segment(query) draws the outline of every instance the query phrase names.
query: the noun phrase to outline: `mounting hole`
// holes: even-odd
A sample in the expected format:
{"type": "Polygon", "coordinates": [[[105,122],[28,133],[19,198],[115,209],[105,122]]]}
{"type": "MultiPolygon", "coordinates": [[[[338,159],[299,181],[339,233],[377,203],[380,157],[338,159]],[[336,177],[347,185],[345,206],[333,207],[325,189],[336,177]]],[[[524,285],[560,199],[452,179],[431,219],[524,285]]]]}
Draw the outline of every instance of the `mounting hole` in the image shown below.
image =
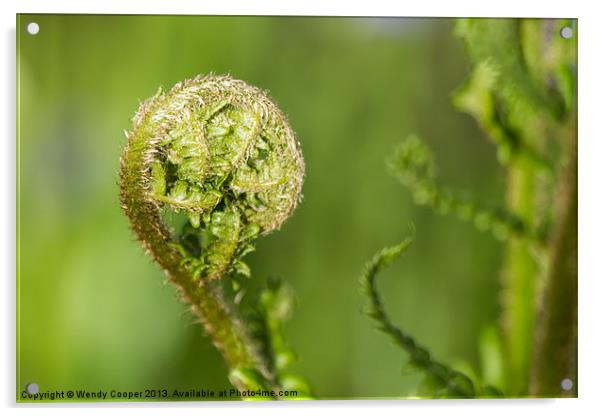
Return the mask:
{"type": "Polygon", "coordinates": [[[26,389],[27,393],[31,395],[35,395],[35,394],[39,393],[39,385],[36,383],[29,383],[28,385],[27,383],[26,389]]]}
{"type": "Polygon", "coordinates": [[[561,387],[564,391],[568,391],[572,389],[573,385],[573,381],[571,379],[567,378],[566,378],[561,381],[561,387]]]}
{"type": "Polygon", "coordinates": [[[571,27],[567,26],[560,29],[560,36],[565,39],[569,39],[573,37],[573,30],[571,27]]]}
{"type": "Polygon", "coordinates": [[[35,35],[39,33],[40,28],[38,24],[34,22],[30,22],[27,26],[27,32],[31,35],[35,35]]]}

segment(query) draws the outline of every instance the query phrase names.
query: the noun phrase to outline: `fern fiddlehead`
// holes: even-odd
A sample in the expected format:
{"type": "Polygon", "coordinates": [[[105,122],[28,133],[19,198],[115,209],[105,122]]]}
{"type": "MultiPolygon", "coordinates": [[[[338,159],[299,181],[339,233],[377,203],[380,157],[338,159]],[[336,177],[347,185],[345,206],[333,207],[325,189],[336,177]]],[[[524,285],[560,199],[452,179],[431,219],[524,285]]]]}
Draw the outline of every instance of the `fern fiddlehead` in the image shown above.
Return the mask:
{"type": "Polygon", "coordinates": [[[134,232],[148,253],[161,267],[171,282],[178,287],[184,300],[188,302],[231,369],[231,382],[241,389],[262,385],[273,388],[276,382],[273,374],[233,304],[225,299],[221,285],[228,276],[250,275],[250,269],[241,259],[254,249],[253,242],[256,237],[267,234],[280,227],[291,214],[299,201],[304,172],[304,164],[299,144],[285,116],[263,91],[228,76],[209,75],[178,83],[168,92],[161,91],[141,104],[133,120],[133,130],[127,134],[128,140],[121,159],[120,180],[120,197],[122,207],[129,219],[134,232]],[[255,374],[258,380],[252,380],[239,374],[255,374]]]}

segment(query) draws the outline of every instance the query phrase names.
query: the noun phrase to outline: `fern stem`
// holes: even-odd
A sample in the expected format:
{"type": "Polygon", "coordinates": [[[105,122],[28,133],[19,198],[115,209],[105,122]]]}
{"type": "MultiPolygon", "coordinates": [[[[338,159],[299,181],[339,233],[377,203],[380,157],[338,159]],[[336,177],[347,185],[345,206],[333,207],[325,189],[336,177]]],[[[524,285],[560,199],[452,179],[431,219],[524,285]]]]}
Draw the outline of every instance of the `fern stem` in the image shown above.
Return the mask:
{"type": "Polygon", "coordinates": [[[521,212],[515,212],[504,207],[492,208],[458,197],[455,192],[441,186],[436,180],[437,168],[432,150],[425,142],[415,136],[409,136],[397,145],[392,156],[388,159],[387,163],[390,173],[398,178],[401,183],[412,192],[415,202],[419,205],[427,205],[440,214],[452,214],[463,220],[472,222],[479,229],[485,231],[491,231],[495,237],[503,241],[514,238],[541,246],[545,244],[546,234],[531,226],[530,222],[525,220],[521,212]]]}
{"type": "Polygon", "coordinates": [[[550,258],[543,296],[538,318],[538,330],[536,340],[530,389],[530,393],[539,397],[554,397],[563,396],[576,397],[577,393],[576,367],[577,337],[577,221],[578,216],[577,201],[577,135],[576,122],[570,123],[566,152],[568,158],[556,198],[556,224],[551,243],[550,258]],[[571,379],[572,388],[562,389],[561,382],[565,379],[571,379]]]}
{"type": "Polygon", "coordinates": [[[467,398],[474,397],[475,393],[474,385],[470,378],[464,374],[452,369],[444,364],[433,359],[429,351],[421,346],[410,336],[404,332],[393,323],[385,312],[384,307],[376,286],[376,277],[379,271],[396,259],[409,248],[413,240],[412,238],[407,238],[399,244],[379,250],[367,264],[360,278],[360,284],[369,301],[366,314],[378,323],[378,329],[388,335],[395,343],[409,354],[411,365],[425,373],[454,396],[467,398]]]}
{"type": "Polygon", "coordinates": [[[266,234],[278,228],[291,214],[299,200],[304,166],[298,143],[285,117],[261,90],[226,76],[205,76],[179,83],[166,93],[160,92],[142,104],[134,119],[134,129],[128,136],[128,143],[122,155],[120,175],[121,203],[135,233],[147,252],[161,267],[171,282],[179,288],[182,299],[189,303],[230,368],[230,380],[239,390],[280,389],[270,362],[254,338],[233,302],[228,301],[222,293],[223,281],[235,274],[250,275],[249,268],[240,259],[253,249],[252,241],[260,234],[266,234]],[[165,213],[176,214],[183,211],[188,218],[179,234],[168,222],[165,213]]]}
{"type": "MultiPolygon", "coordinates": [[[[506,389],[514,394],[524,394],[527,388],[528,376],[533,345],[533,334],[535,325],[536,283],[539,267],[533,256],[533,248],[529,241],[518,239],[510,239],[506,247],[505,260],[502,273],[502,303],[503,307],[501,322],[504,330],[507,355],[505,382],[506,389]]],[[[508,206],[519,213],[524,217],[530,219],[534,217],[535,172],[533,166],[529,164],[516,163],[508,167],[507,180],[508,206]]]]}
{"type": "MultiPolygon", "coordinates": [[[[138,185],[143,179],[143,167],[142,152],[130,151],[133,148],[146,146],[144,137],[133,135],[122,159],[121,178],[122,188],[121,195],[122,205],[130,220],[133,230],[147,251],[160,266],[173,284],[177,286],[184,301],[191,305],[192,310],[200,320],[206,332],[230,368],[259,368],[267,379],[271,376],[265,372],[266,366],[261,356],[257,356],[250,347],[251,341],[241,321],[223,299],[218,282],[210,282],[199,284],[190,278],[190,272],[182,264],[184,258],[176,248],[170,244],[173,240],[171,233],[163,223],[159,206],[148,203],[146,191],[138,185]]],[[[248,387],[239,383],[236,387],[242,390],[248,387]]]]}

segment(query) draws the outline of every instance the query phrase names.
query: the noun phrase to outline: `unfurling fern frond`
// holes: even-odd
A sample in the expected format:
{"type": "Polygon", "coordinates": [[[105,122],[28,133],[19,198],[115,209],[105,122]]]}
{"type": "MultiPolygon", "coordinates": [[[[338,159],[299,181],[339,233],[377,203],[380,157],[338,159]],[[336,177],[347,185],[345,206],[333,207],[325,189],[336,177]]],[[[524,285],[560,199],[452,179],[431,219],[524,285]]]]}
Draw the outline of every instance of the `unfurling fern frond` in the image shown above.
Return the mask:
{"type": "Polygon", "coordinates": [[[544,240],[545,236],[542,231],[533,229],[528,223],[515,214],[502,208],[491,208],[478,205],[472,201],[464,200],[448,189],[442,187],[436,182],[437,170],[433,153],[426,143],[417,137],[412,135],[398,144],[387,163],[390,173],[412,192],[416,204],[431,206],[437,213],[444,214],[451,213],[464,220],[472,222],[480,230],[492,232],[497,239],[504,240],[511,236],[528,239],[537,242],[544,240]]]}
{"type": "Polygon", "coordinates": [[[133,120],[133,127],[121,157],[120,188],[121,205],[142,245],[180,291],[183,300],[189,303],[231,370],[230,379],[239,390],[262,388],[277,390],[281,389],[259,348],[249,333],[235,303],[224,296],[224,282],[236,283],[236,275],[250,276],[250,269],[241,259],[253,249],[254,240],[279,228],[292,214],[300,199],[304,172],[304,163],[299,143],[286,117],[262,90],[228,76],[207,75],[180,82],[168,91],[159,90],[157,94],[141,104],[133,120]]]}
{"type": "Polygon", "coordinates": [[[434,359],[431,353],[393,323],[386,313],[376,285],[376,277],[379,271],[390,264],[409,248],[413,241],[413,237],[409,237],[397,245],[381,249],[368,261],[360,278],[360,283],[362,290],[369,300],[365,313],[377,323],[377,328],[389,336],[395,344],[408,353],[410,366],[425,374],[425,382],[431,391],[431,396],[444,396],[464,398],[478,397],[496,397],[502,394],[492,386],[484,386],[481,391],[477,391],[477,383],[464,373],[453,369],[449,366],[434,359]]]}

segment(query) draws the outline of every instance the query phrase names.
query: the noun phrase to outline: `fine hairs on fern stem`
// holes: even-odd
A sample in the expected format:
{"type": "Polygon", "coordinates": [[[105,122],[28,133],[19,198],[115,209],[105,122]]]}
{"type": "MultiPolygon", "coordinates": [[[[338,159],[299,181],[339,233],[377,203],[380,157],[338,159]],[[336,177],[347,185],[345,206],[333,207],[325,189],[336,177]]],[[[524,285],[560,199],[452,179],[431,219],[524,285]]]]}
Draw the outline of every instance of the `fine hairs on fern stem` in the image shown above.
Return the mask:
{"type": "Polygon", "coordinates": [[[263,91],[228,76],[208,75],[180,82],[167,92],[161,90],[154,96],[141,104],[133,120],[133,127],[121,159],[120,182],[121,204],[136,235],[149,255],[156,261],[192,308],[231,370],[230,380],[240,390],[259,387],[277,389],[275,378],[233,303],[227,300],[221,288],[225,281],[236,275],[250,276],[250,268],[240,259],[254,249],[253,239],[279,228],[292,213],[300,199],[304,170],[304,164],[299,144],[285,116],[263,91]],[[244,377],[252,372],[256,377],[244,377]]]}

